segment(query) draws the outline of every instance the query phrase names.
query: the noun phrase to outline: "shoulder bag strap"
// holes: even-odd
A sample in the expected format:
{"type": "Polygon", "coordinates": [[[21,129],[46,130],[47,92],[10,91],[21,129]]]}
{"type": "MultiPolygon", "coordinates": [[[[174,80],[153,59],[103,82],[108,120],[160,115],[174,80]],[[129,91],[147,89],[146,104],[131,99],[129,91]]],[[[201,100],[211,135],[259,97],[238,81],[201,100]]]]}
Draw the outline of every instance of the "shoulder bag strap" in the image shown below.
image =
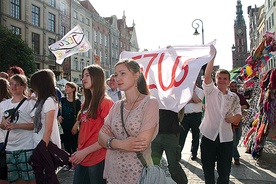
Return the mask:
{"type": "MultiPolygon", "coordinates": [[[[2,149],[3,150],[5,150],[7,144],[9,133],[10,132],[8,129],[5,139],[2,149]]],[[[24,102],[27,98],[25,96],[20,102],[15,109],[15,113],[19,108],[24,102]]]]}
{"type": "MultiPolygon", "coordinates": [[[[128,137],[129,137],[129,135],[125,127],[123,115],[124,102],[122,99],[121,103],[120,108],[121,119],[123,127],[128,137]]],[[[136,154],[138,158],[144,167],[147,167],[147,163],[141,152],[136,152],[136,154]]]]}

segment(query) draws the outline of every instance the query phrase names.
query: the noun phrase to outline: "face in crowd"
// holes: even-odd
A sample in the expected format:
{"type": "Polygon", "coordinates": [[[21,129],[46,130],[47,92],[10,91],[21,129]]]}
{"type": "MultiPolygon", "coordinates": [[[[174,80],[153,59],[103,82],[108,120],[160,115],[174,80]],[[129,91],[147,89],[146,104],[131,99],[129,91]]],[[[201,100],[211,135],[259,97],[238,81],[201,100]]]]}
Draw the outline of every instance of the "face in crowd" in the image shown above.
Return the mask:
{"type": "Polygon", "coordinates": [[[116,90],[117,88],[117,84],[116,77],[115,76],[111,76],[109,84],[109,86],[112,90],[116,90]]]}
{"type": "Polygon", "coordinates": [[[234,81],[232,81],[229,86],[230,91],[236,93],[237,93],[238,89],[238,86],[236,82],[234,81]]]}

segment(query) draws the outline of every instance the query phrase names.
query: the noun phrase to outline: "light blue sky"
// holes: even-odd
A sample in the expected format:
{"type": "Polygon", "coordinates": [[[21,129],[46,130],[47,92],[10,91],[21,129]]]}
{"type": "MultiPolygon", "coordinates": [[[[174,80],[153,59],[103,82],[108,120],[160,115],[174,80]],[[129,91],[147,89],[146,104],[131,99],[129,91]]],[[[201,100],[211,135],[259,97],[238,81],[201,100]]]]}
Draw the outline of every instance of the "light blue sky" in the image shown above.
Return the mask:
{"type": "MultiPolygon", "coordinates": [[[[231,48],[234,43],[234,32],[233,28],[236,15],[236,8],[237,0],[188,0],[190,1],[176,0],[163,1],[157,0],[141,0],[137,1],[127,0],[111,0],[107,1],[99,0],[89,0],[101,16],[108,17],[116,15],[118,19],[121,19],[123,15],[123,11],[125,11],[127,26],[131,27],[134,19],[136,26],[136,30],[139,46],[141,51],[145,49],[153,50],[165,47],[168,45],[198,45],[202,43],[202,39],[201,35],[197,36],[193,36],[194,30],[191,24],[194,19],[200,19],[203,21],[204,33],[204,38],[205,44],[216,39],[217,56],[215,62],[216,65],[220,65],[220,67],[230,70],[232,69],[232,53],[231,48]]],[[[243,7],[243,14],[248,28],[248,20],[247,7],[251,5],[253,8],[256,4],[258,7],[265,3],[265,0],[241,0],[243,7]]],[[[201,26],[198,31],[201,33],[201,26]]]]}

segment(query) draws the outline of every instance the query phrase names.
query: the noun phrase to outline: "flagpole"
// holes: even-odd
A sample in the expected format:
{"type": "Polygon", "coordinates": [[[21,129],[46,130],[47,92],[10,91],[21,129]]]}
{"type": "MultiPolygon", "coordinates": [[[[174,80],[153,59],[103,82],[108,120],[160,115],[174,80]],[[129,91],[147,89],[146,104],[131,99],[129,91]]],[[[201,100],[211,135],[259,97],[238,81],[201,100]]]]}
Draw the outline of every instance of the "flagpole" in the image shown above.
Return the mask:
{"type": "MultiPolygon", "coordinates": [[[[55,37],[55,41],[56,43],[59,39],[60,38],[63,36],[59,34],[56,34],[55,37]]],[[[55,60],[55,70],[59,70],[57,68],[57,62],[55,60]]]]}

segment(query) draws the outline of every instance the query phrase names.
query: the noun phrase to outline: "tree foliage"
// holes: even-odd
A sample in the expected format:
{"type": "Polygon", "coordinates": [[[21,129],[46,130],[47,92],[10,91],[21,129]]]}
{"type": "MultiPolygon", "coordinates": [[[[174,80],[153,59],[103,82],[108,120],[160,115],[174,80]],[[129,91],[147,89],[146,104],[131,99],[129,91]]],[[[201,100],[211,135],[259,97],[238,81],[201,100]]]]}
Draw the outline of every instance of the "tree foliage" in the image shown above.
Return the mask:
{"type": "Polygon", "coordinates": [[[32,49],[23,41],[20,35],[17,35],[5,27],[0,26],[0,71],[4,71],[6,72],[10,66],[18,66],[22,68],[27,76],[28,76],[33,73],[34,73],[35,69],[34,57],[32,49]]]}

